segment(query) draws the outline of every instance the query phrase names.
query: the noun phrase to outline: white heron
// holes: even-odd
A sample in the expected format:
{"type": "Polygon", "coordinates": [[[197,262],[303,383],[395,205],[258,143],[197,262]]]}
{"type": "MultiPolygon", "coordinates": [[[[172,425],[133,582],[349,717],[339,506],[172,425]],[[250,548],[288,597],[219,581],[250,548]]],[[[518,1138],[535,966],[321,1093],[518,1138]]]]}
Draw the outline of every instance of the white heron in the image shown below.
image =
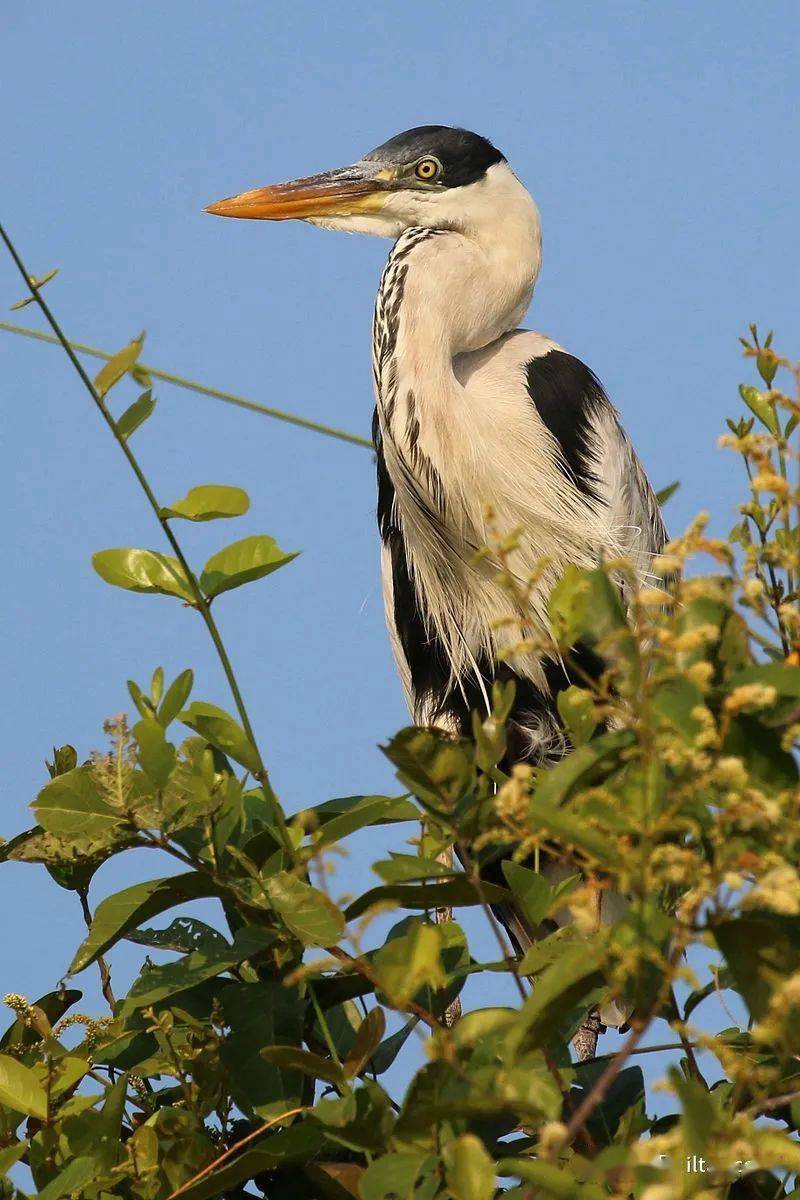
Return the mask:
{"type": "MultiPolygon", "coordinates": [[[[326,228],[387,237],[395,240],[378,289],[373,328],[373,362],[376,404],[373,426],[378,468],[378,511],[386,617],[396,660],[414,721],[468,734],[473,709],[485,710],[493,679],[512,677],[517,693],[509,724],[510,757],[542,763],[564,752],[567,743],[558,719],[555,696],[572,681],[548,628],[547,601],[551,589],[569,563],[587,567],[624,554],[644,577],[666,538],[658,503],[615,410],[592,371],[546,335],[518,328],[530,302],[541,264],[541,228],[537,206],[500,151],[485,138],[460,128],[430,125],[401,132],[350,166],[240,194],[207,208],[216,215],[270,220],[301,219],[326,228]],[[537,578],[520,613],[518,594],[498,584],[496,562],[478,555],[495,533],[521,530],[508,564],[516,578],[537,578]],[[498,654],[518,644],[523,633],[541,648],[498,665],[498,654]]],[[[600,666],[590,650],[577,645],[570,656],[589,672],[600,666]]],[[[527,940],[516,921],[511,928],[518,943],[527,940]]]]}

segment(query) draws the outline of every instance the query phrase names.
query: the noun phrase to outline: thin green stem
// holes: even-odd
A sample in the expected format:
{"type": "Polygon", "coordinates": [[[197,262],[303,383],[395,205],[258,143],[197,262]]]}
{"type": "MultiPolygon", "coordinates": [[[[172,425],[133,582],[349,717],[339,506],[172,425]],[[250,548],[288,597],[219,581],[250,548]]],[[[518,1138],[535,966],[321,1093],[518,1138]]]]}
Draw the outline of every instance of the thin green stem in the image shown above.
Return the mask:
{"type": "MultiPolygon", "coordinates": [[[[151,508],[185,575],[194,599],[194,605],[200,613],[214,645],[233,697],[245,733],[255,751],[258,767],[257,777],[260,783],[267,784],[268,776],[231,663],[209,605],[176,537],[167,520],[162,514],[161,507],[127,439],[120,435],[114,418],[85,370],[47,303],[34,283],[13,243],[1,223],[0,235],[28,289],[54,333],[56,341],[61,345],[128,462],[151,508]]],[[[293,849],[286,830],[282,828],[287,847],[293,855],[293,849]]]]}
{"type": "MultiPolygon", "coordinates": [[[[374,449],[371,440],[273,407],[261,404],[242,396],[210,387],[206,385],[140,362],[138,366],[150,376],[178,387],[228,403],[326,436],[369,449],[374,449]]],[[[54,345],[63,345],[61,338],[9,322],[0,321],[0,330],[54,345]]],[[[69,345],[73,351],[109,362],[113,355],[96,347],[83,343],[70,341],[69,345]]]]}

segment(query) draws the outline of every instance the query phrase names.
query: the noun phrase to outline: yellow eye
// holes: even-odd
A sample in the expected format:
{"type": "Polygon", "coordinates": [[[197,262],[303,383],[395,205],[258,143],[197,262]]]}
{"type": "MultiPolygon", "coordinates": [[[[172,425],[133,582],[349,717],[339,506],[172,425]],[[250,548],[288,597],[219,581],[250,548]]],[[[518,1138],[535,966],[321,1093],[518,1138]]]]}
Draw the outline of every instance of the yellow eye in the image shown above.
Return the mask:
{"type": "Polygon", "coordinates": [[[415,175],[422,181],[429,182],[437,178],[441,171],[441,165],[438,160],[432,157],[426,157],[419,161],[415,168],[415,175]]]}

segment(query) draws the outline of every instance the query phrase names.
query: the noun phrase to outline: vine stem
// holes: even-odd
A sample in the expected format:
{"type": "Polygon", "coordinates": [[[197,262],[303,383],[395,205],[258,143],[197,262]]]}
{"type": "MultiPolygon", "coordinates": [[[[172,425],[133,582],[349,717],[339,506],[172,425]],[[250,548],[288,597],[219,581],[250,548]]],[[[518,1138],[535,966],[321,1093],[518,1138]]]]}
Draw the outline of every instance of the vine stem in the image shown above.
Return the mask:
{"type": "MultiPolygon", "coordinates": [[[[372,441],[349,432],[257,402],[233,393],[217,389],[174,373],[141,362],[137,365],[151,377],[195,393],[217,399],[232,405],[291,424],[310,431],[368,449],[375,449],[372,441]]],[[[0,321],[0,330],[52,345],[62,345],[61,340],[55,336],[10,322],[0,321]]],[[[70,340],[69,345],[75,352],[109,362],[113,355],[97,347],[70,340]]]]}
{"type": "MultiPolygon", "coordinates": [[[[225,675],[245,733],[255,752],[258,768],[258,783],[267,784],[268,776],[232,666],[207,600],[168,521],[162,514],[161,507],[127,439],[121,436],[113,416],[94,385],[22,260],[5,228],[0,223],[0,236],[24,281],[25,285],[47,321],[127,460],[157,520],[185,575],[194,599],[194,605],[200,613],[213,643],[225,675]]],[[[289,849],[293,851],[286,830],[282,828],[282,833],[289,849]]]]}

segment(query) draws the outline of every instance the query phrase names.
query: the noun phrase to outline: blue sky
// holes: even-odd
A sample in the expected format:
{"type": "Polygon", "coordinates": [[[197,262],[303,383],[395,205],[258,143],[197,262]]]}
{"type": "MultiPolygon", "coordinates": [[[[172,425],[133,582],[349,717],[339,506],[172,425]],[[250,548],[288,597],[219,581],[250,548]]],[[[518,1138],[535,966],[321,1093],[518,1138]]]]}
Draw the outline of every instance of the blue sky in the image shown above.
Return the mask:
{"type": "MultiPolygon", "coordinates": [[[[725,531],[740,491],[734,462],[715,446],[743,375],[736,338],[751,320],[775,327],[777,348],[800,356],[798,304],[796,64],[800,40],[795,3],[627,3],[407,0],[403,4],[209,3],[51,5],[35,0],[4,12],[0,97],[4,114],[2,218],[34,273],[61,268],[47,295],[70,336],[113,349],[147,328],[146,361],[365,435],[370,419],[369,325],[374,292],[389,244],[285,224],[222,222],[203,215],[203,205],[237,190],[349,162],[397,131],[421,123],[461,124],[492,137],[530,188],[543,212],[544,266],[528,320],[590,363],[615,399],[655,486],[683,480],[667,514],[674,530],[704,508],[725,531]]],[[[164,503],[200,482],[238,483],[251,493],[252,510],[242,522],[180,530],[196,562],[235,536],[266,531],[302,557],[267,582],[223,598],[217,611],[277,788],[291,811],[337,795],[393,789],[392,773],[376,747],[407,719],[382,622],[370,454],[163,385],[156,415],[136,436],[137,449],[164,503]]],[[[0,333],[5,429],[0,449],[5,582],[1,597],[5,671],[1,832],[8,837],[26,824],[25,806],[44,781],[43,759],[54,743],[72,741],[83,755],[100,744],[102,719],[128,705],[124,679],[195,667],[198,696],[229,707],[223,680],[201,624],[175,603],[110,590],[89,568],[92,551],[117,544],[162,547],[158,530],[91,405],[58,351],[0,333]]],[[[6,917],[1,986],[33,996],[53,986],[82,932],[77,906],[35,869],[11,865],[0,870],[0,897],[6,917]]],[[[95,899],[163,865],[118,859],[98,875],[95,899]]],[[[369,883],[363,844],[342,868],[341,891],[369,883]]],[[[0,255],[0,310],[22,294],[10,262],[0,255]]],[[[122,983],[141,957],[123,947],[114,966],[122,983]]]]}

